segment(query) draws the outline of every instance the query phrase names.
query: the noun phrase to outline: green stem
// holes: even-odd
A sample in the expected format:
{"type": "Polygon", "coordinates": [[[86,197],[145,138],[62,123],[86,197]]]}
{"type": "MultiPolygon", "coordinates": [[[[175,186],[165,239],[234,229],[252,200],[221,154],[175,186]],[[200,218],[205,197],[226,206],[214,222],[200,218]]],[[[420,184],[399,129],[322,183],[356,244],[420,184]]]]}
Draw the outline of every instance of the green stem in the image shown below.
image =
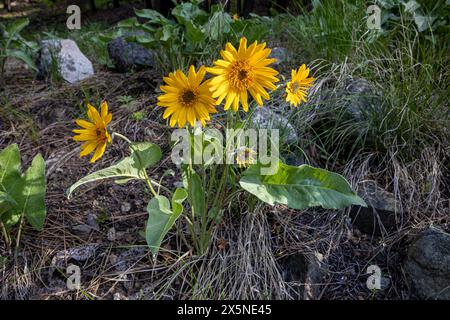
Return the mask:
{"type": "Polygon", "coordinates": [[[24,222],[24,213],[22,213],[21,217],[18,231],[16,239],[15,248],[15,252],[17,253],[19,248],[20,242],[22,231],[23,226],[24,222]]]}
{"type": "Polygon", "coordinates": [[[5,242],[7,251],[10,251],[11,245],[11,239],[9,235],[3,222],[1,220],[0,222],[0,227],[3,235],[5,239],[5,242]]]}

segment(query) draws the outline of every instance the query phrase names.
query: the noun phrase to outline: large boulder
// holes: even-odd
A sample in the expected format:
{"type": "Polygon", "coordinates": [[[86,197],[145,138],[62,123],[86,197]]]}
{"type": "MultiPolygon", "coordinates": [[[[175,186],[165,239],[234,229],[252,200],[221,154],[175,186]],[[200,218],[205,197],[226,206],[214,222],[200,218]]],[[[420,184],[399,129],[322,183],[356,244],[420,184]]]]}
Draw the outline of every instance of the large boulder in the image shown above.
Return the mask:
{"type": "Polygon", "coordinates": [[[150,68],[154,68],[156,64],[154,51],[148,49],[137,43],[129,40],[130,35],[125,35],[110,41],[107,46],[108,53],[116,68],[120,72],[127,72],[133,70],[137,70],[150,68]]]}
{"type": "Polygon", "coordinates": [[[417,237],[408,250],[408,254],[405,265],[405,270],[411,283],[414,294],[419,298],[424,299],[437,299],[450,300],[450,234],[447,233],[440,229],[432,227],[424,231],[417,237]]]}
{"type": "Polygon", "coordinates": [[[59,39],[52,39],[50,40],[44,40],[40,42],[40,48],[39,57],[37,61],[37,65],[39,70],[38,77],[42,79],[49,76],[55,76],[55,72],[63,79],[72,84],[87,78],[94,74],[93,66],[91,62],[80,50],[77,45],[73,40],[67,39],[57,40],[59,39]]]}
{"type": "Polygon", "coordinates": [[[360,231],[370,235],[381,236],[385,231],[388,232],[394,230],[396,226],[396,214],[401,215],[402,213],[400,205],[393,194],[378,186],[376,182],[372,180],[367,180],[359,182],[357,194],[367,203],[368,207],[353,206],[350,211],[350,216],[353,223],[360,231]]]}

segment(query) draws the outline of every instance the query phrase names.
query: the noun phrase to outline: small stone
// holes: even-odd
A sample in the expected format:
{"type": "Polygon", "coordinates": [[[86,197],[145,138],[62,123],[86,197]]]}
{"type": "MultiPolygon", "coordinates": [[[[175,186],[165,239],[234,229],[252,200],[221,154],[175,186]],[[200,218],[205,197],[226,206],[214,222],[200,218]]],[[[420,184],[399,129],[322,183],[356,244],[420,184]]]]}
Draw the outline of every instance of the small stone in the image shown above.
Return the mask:
{"type": "Polygon", "coordinates": [[[121,206],[121,211],[125,213],[130,211],[131,209],[131,204],[127,202],[123,202],[121,206]]]}
{"type": "Polygon", "coordinates": [[[116,255],[112,253],[111,253],[108,258],[110,263],[112,264],[110,265],[115,265],[117,262],[117,255],[116,255]]]}
{"type": "Polygon", "coordinates": [[[100,228],[97,222],[98,217],[95,214],[89,213],[87,217],[87,225],[91,227],[94,230],[99,231],[100,229],[100,228]]]}
{"type": "Polygon", "coordinates": [[[182,181],[175,181],[173,184],[175,188],[183,188],[184,186],[182,181]]]}
{"type": "Polygon", "coordinates": [[[87,244],[89,245],[84,245],[67,249],[66,250],[62,250],[56,253],[52,260],[51,265],[49,269],[49,273],[51,276],[56,268],[63,268],[69,260],[73,260],[77,262],[82,262],[86,261],[91,258],[95,255],[100,246],[97,244],[87,244]]]}
{"type": "Polygon", "coordinates": [[[380,284],[381,290],[384,290],[388,289],[389,286],[391,281],[390,282],[390,278],[382,276],[380,280],[380,284]]]}
{"type": "Polygon", "coordinates": [[[116,231],[114,227],[112,227],[108,229],[107,235],[107,239],[110,241],[115,241],[116,239],[116,231]]]}
{"type": "Polygon", "coordinates": [[[72,226],[72,230],[78,232],[78,233],[87,234],[91,232],[92,231],[92,227],[86,224],[80,224],[72,226]]]}
{"type": "Polygon", "coordinates": [[[118,292],[116,292],[115,294],[114,292],[113,299],[116,300],[128,300],[128,298],[122,294],[118,292]]]}

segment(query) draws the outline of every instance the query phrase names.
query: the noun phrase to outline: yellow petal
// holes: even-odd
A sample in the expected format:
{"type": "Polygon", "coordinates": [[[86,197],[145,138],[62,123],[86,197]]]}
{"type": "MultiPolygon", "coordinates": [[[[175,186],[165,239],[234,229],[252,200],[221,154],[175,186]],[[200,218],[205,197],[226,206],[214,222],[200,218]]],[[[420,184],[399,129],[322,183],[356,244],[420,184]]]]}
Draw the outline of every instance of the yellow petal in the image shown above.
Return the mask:
{"type": "Polygon", "coordinates": [[[95,127],[96,126],[92,123],[82,119],[78,119],[74,121],[76,122],[76,124],[83,128],[90,129],[95,127]]]}
{"type": "Polygon", "coordinates": [[[103,101],[101,105],[101,116],[102,120],[103,118],[104,120],[108,113],[108,105],[106,101],[103,101]]]}
{"type": "Polygon", "coordinates": [[[87,141],[89,142],[85,142],[81,147],[80,157],[82,157],[87,155],[94,151],[97,146],[97,143],[94,141],[87,141]]]}
{"type": "Polygon", "coordinates": [[[92,158],[90,161],[92,163],[93,163],[99,159],[104,153],[106,149],[106,142],[102,143],[104,144],[98,145],[92,158]]]}

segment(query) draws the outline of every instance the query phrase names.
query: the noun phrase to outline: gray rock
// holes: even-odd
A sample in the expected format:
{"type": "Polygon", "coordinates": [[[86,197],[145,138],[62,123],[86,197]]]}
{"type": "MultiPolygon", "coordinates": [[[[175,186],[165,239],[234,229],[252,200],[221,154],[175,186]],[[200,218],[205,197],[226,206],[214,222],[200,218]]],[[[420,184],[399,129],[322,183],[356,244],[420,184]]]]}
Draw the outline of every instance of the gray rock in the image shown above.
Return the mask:
{"type": "Polygon", "coordinates": [[[121,211],[125,213],[130,211],[131,209],[131,204],[127,202],[123,202],[121,206],[121,211]]]}
{"type": "Polygon", "coordinates": [[[272,64],[275,66],[279,66],[278,65],[288,62],[290,59],[290,55],[286,48],[280,47],[274,47],[271,52],[270,56],[271,58],[275,58],[278,60],[272,64]]]}
{"type": "Polygon", "coordinates": [[[108,52],[110,57],[114,64],[116,68],[119,72],[126,72],[130,71],[134,69],[139,69],[154,68],[156,64],[155,61],[155,55],[153,51],[144,47],[138,43],[129,40],[127,39],[133,35],[125,35],[110,41],[107,46],[108,52]]]}
{"type": "Polygon", "coordinates": [[[94,214],[93,213],[89,213],[87,216],[87,222],[86,220],[87,225],[93,229],[93,230],[98,231],[100,230],[100,228],[97,221],[98,217],[94,214]]]}
{"type": "Polygon", "coordinates": [[[284,263],[283,270],[283,277],[286,282],[293,282],[296,284],[292,286],[291,294],[295,299],[315,300],[320,298],[320,294],[321,284],[323,283],[323,279],[326,273],[326,268],[323,255],[317,252],[313,254],[304,255],[300,253],[288,256],[284,263]]]}
{"type": "Polygon", "coordinates": [[[138,262],[147,252],[146,248],[142,247],[137,247],[121,252],[117,257],[115,265],[115,269],[121,274],[119,275],[125,289],[130,290],[134,287],[134,278],[135,278],[134,274],[127,274],[128,270],[133,268],[138,262]]]}
{"type": "Polygon", "coordinates": [[[91,232],[93,228],[90,226],[86,224],[78,224],[73,226],[72,225],[72,230],[76,232],[76,233],[83,234],[87,234],[91,232]]]}
{"type": "Polygon", "coordinates": [[[82,262],[87,260],[93,257],[100,246],[97,244],[87,244],[89,245],[84,245],[77,247],[71,248],[57,252],[53,258],[51,263],[50,274],[52,274],[55,268],[61,268],[66,265],[66,262],[73,260],[78,262],[82,262]]]}
{"type": "Polygon", "coordinates": [[[385,231],[383,230],[390,231],[395,230],[396,224],[395,214],[402,214],[402,212],[399,204],[392,193],[386,191],[378,186],[376,182],[372,180],[366,180],[360,182],[358,185],[358,194],[366,203],[369,207],[352,206],[350,212],[350,216],[353,223],[360,231],[370,235],[380,236],[385,231]]]}
{"type": "Polygon", "coordinates": [[[432,227],[422,232],[412,244],[409,249],[405,265],[405,270],[411,283],[415,295],[422,299],[437,299],[450,300],[450,234],[447,233],[440,229],[432,227]]]}
{"type": "Polygon", "coordinates": [[[380,98],[373,87],[366,79],[358,78],[349,80],[344,92],[340,96],[345,98],[345,105],[347,110],[352,116],[355,120],[360,121],[364,121],[369,118],[370,118],[372,113],[379,113],[382,104],[380,98]]]}
{"type": "Polygon", "coordinates": [[[116,241],[116,231],[114,227],[112,227],[108,229],[107,235],[107,239],[110,241],[116,241]]]}
{"type": "Polygon", "coordinates": [[[278,112],[272,110],[271,106],[265,106],[261,108],[258,107],[256,111],[252,114],[252,122],[256,128],[267,129],[279,129],[280,138],[280,142],[284,141],[287,145],[293,145],[297,144],[299,139],[296,130],[292,124],[288,121],[289,113],[282,114],[278,112]]]}
{"type": "Polygon", "coordinates": [[[293,166],[299,166],[307,163],[306,159],[303,153],[299,150],[294,150],[294,152],[292,152],[288,153],[283,150],[282,149],[281,154],[282,160],[285,164],[293,166]]]}
{"type": "Polygon", "coordinates": [[[44,40],[40,42],[40,48],[39,57],[37,63],[39,69],[38,78],[44,78],[49,76],[53,76],[52,72],[57,72],[61,78],[72,84],[87,78],[94,74],[93,66],[91,62],[80,50],[77,45],[73,40],[67,39],[58,40],[55,39],[51,40],[44,40]]]}

